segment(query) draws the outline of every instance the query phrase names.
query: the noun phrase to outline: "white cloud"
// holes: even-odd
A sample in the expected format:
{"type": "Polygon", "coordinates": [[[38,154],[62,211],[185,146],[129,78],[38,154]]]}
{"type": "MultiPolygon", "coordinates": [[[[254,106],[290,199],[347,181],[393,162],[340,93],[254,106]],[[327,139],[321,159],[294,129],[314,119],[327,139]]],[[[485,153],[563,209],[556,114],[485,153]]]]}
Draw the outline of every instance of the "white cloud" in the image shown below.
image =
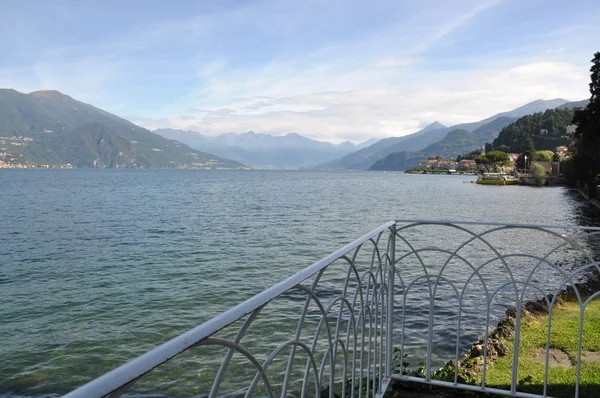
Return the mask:
{"type": "Polygon", "coordinates": [[[410,65],[416,62],[416,59],[411,57],[391,57],[382,59],[375,62],[374,66],[377,68],[404,67],[410,65]]]}
{"type": "MultiPolygon", "coordinates": [[[[590,35],[564,33],[551,24],[535,26],[536,31],[553,32],[551,36],[529,40],[515,39],[491,9],[500,5],[503,0],[434,0],[430,2],[406,2],[384,1],[369,5],[359,0],[322,3],[313,1],[291,3],[266,0],[229,6],[200,7],[167,20],[161,16],[152,21],[136,20],[137,24],[82,42],[74,35],[56,43],[44,40],[47,30],[23,25],[18,18],[5,31],[22,28],[24,44],[34,44],[36,36],[43,46],[21,51],[27,56],[36,55],[22,67],[8,63],[0,68],[0,86],[29,89],[52,88],[112,112],[139,116],[132,119],[150,128],[165,127],[192,129],[209,134],[252,130],[275,134],[293,131],[318,139],[363,141],[368,138],[407,134],[435,120],[448,124],[477,120],[539,98],[561,97],[579,99],[587,97],[588,69],[570,62],[587,62],[590,43],[595,43],[597,28],[578,19],[576,25],[590,35]],[[476,34],[489,30],[506,32],[499,41],[482,42],[476,34]],[[576,43],[565,43],[562,37],[578,37],[579,49],[572,50],[576,43]]],[[[506,4],[500,12],[512,10],[516,4],[506,4]]],[[[13,49],[18,55],[23,47],[19,42],[13,49]]],[[[65,35],[71,32],[61,25],[59,30],[65,35]]],[[[81,15],[75,13],[68,17],[77,21],[81,15]]],[[[26,17],[29,11],[23,8],[20,15],[26,17]]]]}
{"type": "Polygon", "coordinates": [[[486,70],[450,76],[440,84],[406,84],[398,87],[319,92],[290,96],[245,98],[230,102],[221,107],[207,109],[181,117],[173,117],[156,120],[147,118],[132,118],[150,129],[165,127],[198,131],[204,134],[215,135],[230,132],[240,133],[251,130],[278,135],[293,131],[315,139],[337,142],[348,140],[356,142],[375,137],[401,136],[411,133],[436,120],[448,125],[480,120],[499,112],[506,111],[540,98],[547,99],[562,97],[571,100],[577,100],[587,97],[587,83],[589,79],[585,68],[563,62],[535,62],[501,70],[486,70]]]}

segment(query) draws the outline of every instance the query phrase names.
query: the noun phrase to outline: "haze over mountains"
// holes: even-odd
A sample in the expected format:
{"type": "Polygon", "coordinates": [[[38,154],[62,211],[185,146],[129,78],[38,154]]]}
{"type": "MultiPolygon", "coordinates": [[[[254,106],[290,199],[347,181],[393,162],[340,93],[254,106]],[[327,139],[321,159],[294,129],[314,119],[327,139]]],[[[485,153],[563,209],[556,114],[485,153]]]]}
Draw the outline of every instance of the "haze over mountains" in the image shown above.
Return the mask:
{"type": "Polygon", "coordinates": [[[454,157],[459,154],[466,153],[492,141],[502,129],[522,116],[552,109],[570,102],[561,98],[549,100],[537,100],[507,112],[502,112],[477,122],[459,124],[451,127],[443,126],[436,122],[415,133],[406,136],[384,139],[371,146],[347,155],[339,159],[316,166],[325,169],[344,169],[365,170],[369,169],[378,161],[393,153],[403,153],[400,157],[406,161],[402,169],[412,167],[428,156],[438,156],[454,157]]]}
{"type": "Polygon", "coordinates": [[[410,135],[368,140],[358,145],[348,142],[338,144],[316,141],[295,133],[278,136],[249,132],[241,134],[228,133],[215,137],[209,137],[197,132],[167,129],[162,129],[151,132],[115,115],[76,100],[57,91],[40,91],[24,94],[11,89],[0,89],[0,161],[56,165],[69,163],[77,167],[136,167],[187,168],[240,168],[245,164],[260,168],[288,169],[307,168],[368,170],[377,164],[394,162],[396,170],[412,167],[421,159],[431,156],[453,157],[473,150],[495,139],[500,131],[520,117],[555,108],[572,108],[586,106],[587,100],[572,102],[563,99],[537,100],[507,112],[502,112],[477,122],[465,123],[449,127],[435,122],[410,135]],[[394,153],[394,160],[382,160],[394,153]]]}
{"type": "Polygon", "coordinates": [[[180,141],[193,148],[236,160],[254,167],[287,169],[304,168],[367,170],[377,162],[392,153],[409,151],[415,153],[406,155],[408,168],[419,160],[430,155],[453,156],[470,151],[492,141],[502,129],[522,116],[561,106],[580,106],[581,102],[570,103],[566,100],[558,98],[550,100],[537,100],[506,112],[502,112],[477,122],[464,123],[448,127],[436,121],[415,133],[400,137],[391,137],[378,140],[369,140],[358,145],[347,142],[336,145],[326,142],[315,141],[295,133],[278,136],[250,132],[239,134],[228,133],[215,137],[209,137],[198,132],[168,129],[159,129],[154,132],[167,138],[180,141]]]}
{"type": "Polygon", "coordinates": [[[169,129],[159,129],[154,132],[164,137],[182,142],[193,148],[235,160],[257,168],[295,169],[314,165],[335,159],[375,143],[379,139],[371,139],[357,145],[347,141],[336,145],[331,143],[313,140],[295,133],[290,133],[280,136],[256,133],[252,131],[240,134],[229,133],[213,137],[205,136],[198,132],[169,129]]]}
{"type": "Polygon", "coordinates": [[[70,164],[76,167],[141,168],[235,168],[244,167],[240,163],[195,150],[182,143],[166,139],[117,116],[76,100],[57,91],[40,91],[24,94],[11,89],[0,89],[0,161],[9,164],[56,165],[70,164]]]}

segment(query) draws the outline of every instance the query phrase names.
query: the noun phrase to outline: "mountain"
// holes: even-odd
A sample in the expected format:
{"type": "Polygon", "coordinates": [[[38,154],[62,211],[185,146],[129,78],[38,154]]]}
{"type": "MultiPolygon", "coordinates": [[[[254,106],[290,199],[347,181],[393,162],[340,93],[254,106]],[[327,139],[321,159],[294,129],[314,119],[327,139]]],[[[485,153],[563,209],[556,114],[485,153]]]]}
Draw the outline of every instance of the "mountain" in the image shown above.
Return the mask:
{"type": "Polygon", "coordinates": [[[463,129],[456,129],[451,131],[441,140],[417,152],[406,151],[394,152],[373,164],[370,170],[403,170],[417,166],[419,160],[432,156],[441,156],[445,158],[453,158],[459,155],[475,150],[492,141],[495,148],[506,146],[508,151],[518,153],[522,151],[525,138],[529,137],[533,138],[536,149],[554,150],[557,146],[568,145],[573,139],[572,134],[567,133],[566,126],[570,124],[573,116],[573,110],[559,107],[519,118],[503,116],[471,132],[463,129]]]}
{"type": "Polygon", "coordinates": [[[209,137],[193,131],[188,131],[168,129],[159,129],[154,132],[166,138],[174,139],[185,143],[193,148],[233,159],[255,167],[287,169],[303,168],[327,161],[357,150],[360,146],[370,142],[377,142],[376,138],[357,145],[347,141],[336,145],[328,142],[317,141],[295,133],[289,133],[283,136],[275,136],[257,133],[251,131],[243,134],[228,133],[215,137],[209,137]]]}
{"type": "Polygon", "coordinates": [[[11,89],[0,89],[0,144],[4,159],[14,163],[59,165],[68,163],[76,167],[191,168],[240,168],[242,164],[207,153],[194,150],[182,143],[166,139],[115,115],[76,100],[57,91],[40,91],[24,94],[11,89]]]}
{"type": "Polygon", "coordinates": [[[456,129],[451,131],[441,140],[423,149],[421,152],[431,156],[440,156],[443,158],[454,158],[459,154],[471,151],[486,144],[487,140],[483,135],[461,129],[456,129]]]}
{"type": "Polygon", "coordinates": [[[501,113],[495,116],[500,117],[504,117],[502,116],[517,118],[527,115],[545,111],[549,109],[552,109],[569,102],[568,100],[560,98],[555,99],[547,100],[536,100],[526,104],[511,111],[501,113]]]}
{"type": "Polygon", "coordinates": [[[380,140],[374,144],[347,155],[341,158],[318,166],[318,168],[325,169],[347,169],[366,170],[375,162],[393,152],[399,151],[397,148],[413,148],[420,149],[442,138],[448,132],[447,128],[437,121],[414,133],[406,136],[385,138],[380,140]]]}
{"type": "Polygon", "coordinates": [[[462,129],[455,129],[447,133],[443,139],[435,143],[428,146],[420,151],[402,151],[392,153],[374,163],[368,170],[403,170],[417,166],[419,160],[425,159],[430,156],[440,156],[443,158],[453,158],[459,155],[481,147],[490,141],[489,134],[481,133],[488,131],[486,125],[479,127],[479,132],[473,132],[462,129]]]}
{"type": "Polygon", "coordinates": [[[539,150],[550,150],[554,151],[557,146],[568,146],[573,139],[573,132],[567,132],[567,126],[571,125],[574,113],[574,109],[563,109],[557,108],[525,116],[521,118],[502,129],[498,136],[493,142],[494,147],[506,146],[509,151],[517,153],[524,151],[524,145],[526,138],[532,138],[536,149],[539,150]]]}
{"type": "Polygon", "coordinates": [[[375,162],[369,169],[373,171],[401,171],[415,167],[419,161],[429,158],[426,154],[419,152],[404,151],[402,152],[395,152],[375,162]]]}
{"type": "Polygon", "coordinates": [[[590,103],[589,99],[586,99],[578,101],[568,102],[557,107],[556,109],[569,109],[584,108],[590,103]]]}
{"type": "MultiPolygon", "coordinates": [[[[394,137],[380,140],[377,144],[349,154],[339,159],[317,166],[324,169],[356,169],[365,170],[379,160],[393,153],[398,153],[406,151],[413,152],[424,151],[428,147],[445,138],[448,133],[455,130],[461,130],[477,133],[470,139],[456,134],[450,137],[460,140],[456,144],[446,140],[441,147],[431,147],[435,148],[446,148],[443,153],[453,153],[454,149],[465,148],[469,145],[481,142],[490,142],[494,139],[501,129],[519,117],[529,114],[554,108],[568,102],[567,100],[558,98],[550,100],[537,100],[506,112],[502,112],[477,122],[465,123],[447,127],[434,123],[416,133],[401,137],[394,137]]],[[[408,156],[407,159],[415,159],[415,157],[408,156]]]]}
{"type": "Polygon", "coordinates": [[[356,145],[356,150],[358,150],[372,145],[376,143],[381,140],[378,138],[371,138],[361,143],[356,145]]]}

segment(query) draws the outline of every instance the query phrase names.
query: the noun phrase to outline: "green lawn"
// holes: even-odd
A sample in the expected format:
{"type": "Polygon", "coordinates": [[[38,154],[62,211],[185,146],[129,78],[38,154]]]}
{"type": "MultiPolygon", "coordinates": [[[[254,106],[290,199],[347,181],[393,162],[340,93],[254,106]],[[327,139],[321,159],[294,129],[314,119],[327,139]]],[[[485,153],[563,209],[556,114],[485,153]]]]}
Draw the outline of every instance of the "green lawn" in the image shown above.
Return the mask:
{"type": "MultiPolygon", "coordinates": [[[[551,351],[550,356],[553,360],[549,367],[547,395],[557,397],[574,397],[578,346],[578,338],[580,311],[578,303],[569,301],[555,307],[553,312],[550,345],[551,351]]],[[[543,390],[548,316],[527,317],[522,320],[519,361],[517,377],[519,384],[517,390],[522,392],[542,394],[543,390]]],[[[589,303],[585,311],[584,320],[580,386],[579,397],[600,397],[600,298],[589,303]]],[[[511,385],[514,339],[510,338],[505,341],[510,351],[509,355],[499,358],[489,366],[486,377],[486,386],[509,389],[511,385]]]]}

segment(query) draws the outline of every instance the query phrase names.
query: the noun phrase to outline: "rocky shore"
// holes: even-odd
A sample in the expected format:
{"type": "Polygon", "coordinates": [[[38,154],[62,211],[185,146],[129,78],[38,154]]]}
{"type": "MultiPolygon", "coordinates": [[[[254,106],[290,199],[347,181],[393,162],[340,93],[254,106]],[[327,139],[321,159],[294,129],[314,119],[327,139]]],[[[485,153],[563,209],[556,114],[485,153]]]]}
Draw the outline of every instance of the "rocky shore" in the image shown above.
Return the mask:
{"type": "MultiPolygon", "coordinates": [[[[506,310],[506,317],[500,320],[495,328],[489,332],[487,339],[481,338],[468,349],[458,363],[459,370],[457,380],[460,384],[475,384],[475,381],[480,379],[484,366],[487,368],[499,358],[508,355],[513,348],[512,343],[507,343],[507,339],[514,337],[517,311],[515,307],[511,307],[506,310]]],[[[423,398],[438,397],[490,397],[495,395],[485,393],[438,387],[416,383],[395,381],[390,386],[385,396],[390,398],[401,397],[423,398]]],[[[561,306],[565,302],[577,301],[576,288],[583,300],[600,290],[600,274],[595,272],[589,276],[585,282],[573,284],[562,290],[554,302],[554,308],[561,306]]],[[[521,309],[521,322],[548,315],[548,302],[552,304],[553,294],[549,296],[525,303],[521,309]]],[[[432,378],[447,381],[453,382],[456,365],[453,361],[449,361],[441,368],[432,374],[432,378]]],[[[555,354],[551,348],[550,365],[565,365],[561,362],[570,361],[559,349],[555,354]]],[[[545,351],[538,359],[545,364],[545,351]]]]}

